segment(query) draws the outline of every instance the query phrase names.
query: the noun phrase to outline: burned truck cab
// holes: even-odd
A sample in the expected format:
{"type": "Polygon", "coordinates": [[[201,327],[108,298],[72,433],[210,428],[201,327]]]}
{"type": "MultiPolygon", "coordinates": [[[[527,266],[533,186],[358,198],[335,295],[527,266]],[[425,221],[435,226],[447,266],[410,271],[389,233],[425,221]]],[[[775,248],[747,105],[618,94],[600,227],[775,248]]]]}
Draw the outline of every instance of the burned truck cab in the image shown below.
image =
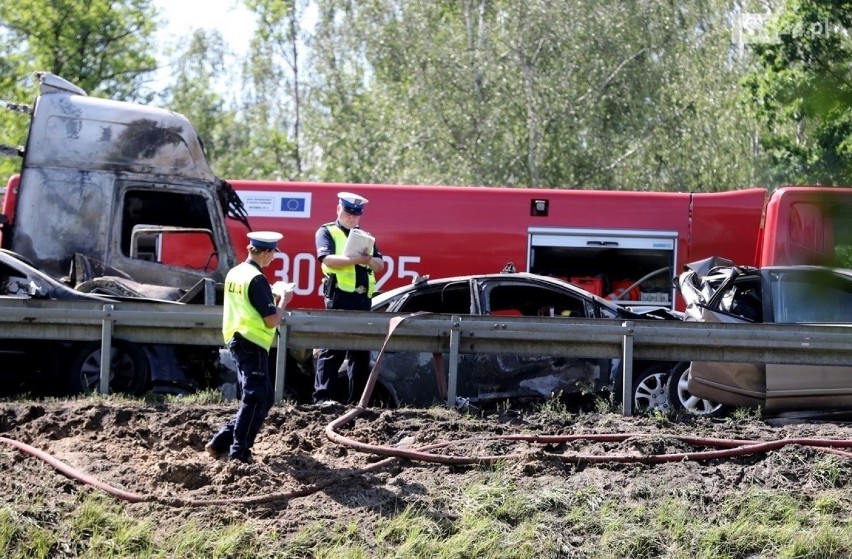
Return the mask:
{"type": "Polygon", "coordinates": [[[161,108],[91,97],[70,82],[48,73],[39,73],[40,93],[35,100],[18,184],[11,203],[4,204],[3,247],[22,255],[36,267],[81,291],[121,296],[213,303],[219,298],[210,294],[210,285],[221,285],[229,268],[237,262],[225,223],[229,205],[240,202],[228,184],[213,175],[196,130],[185,116],[161,108]]]}

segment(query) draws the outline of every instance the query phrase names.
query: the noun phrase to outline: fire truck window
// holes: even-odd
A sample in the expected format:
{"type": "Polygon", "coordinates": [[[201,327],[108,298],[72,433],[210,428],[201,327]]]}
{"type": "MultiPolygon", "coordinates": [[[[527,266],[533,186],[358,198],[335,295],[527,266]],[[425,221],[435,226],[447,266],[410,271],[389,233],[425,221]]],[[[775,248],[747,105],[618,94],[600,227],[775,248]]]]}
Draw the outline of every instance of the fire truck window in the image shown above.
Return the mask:
{"type": "Polygon", "coordinates": [[[804,264],[819,264],[819,249],[822,243],[822,211],[819,205],[808,202],[800,202],[792,205],[790,209],[789,228],[789,237],[790,241],[788,258],[794,262],[800,262],[804,264]]]}

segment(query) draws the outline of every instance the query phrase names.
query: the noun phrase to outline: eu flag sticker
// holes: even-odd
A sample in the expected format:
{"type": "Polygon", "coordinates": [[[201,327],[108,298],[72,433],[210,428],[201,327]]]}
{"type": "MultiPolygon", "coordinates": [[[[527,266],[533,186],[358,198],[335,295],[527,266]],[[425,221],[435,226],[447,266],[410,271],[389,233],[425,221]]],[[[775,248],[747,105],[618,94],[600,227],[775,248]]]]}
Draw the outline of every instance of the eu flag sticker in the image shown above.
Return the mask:
{"type": "Polygon", "coordinates": [[[236,191],[243,202],[249,216],[266,217],[299,218],[310,218],[312,194],[308,192],[285,192],[263,191],[236,191]]]}
{"type": "Polygon", "coordinates": [[[300,197],[282,197],[280,200],[280,210],[283,212],[290,213],[294,212],[303,213],[305,209],[306,201],[303,195],[300,197]]]}

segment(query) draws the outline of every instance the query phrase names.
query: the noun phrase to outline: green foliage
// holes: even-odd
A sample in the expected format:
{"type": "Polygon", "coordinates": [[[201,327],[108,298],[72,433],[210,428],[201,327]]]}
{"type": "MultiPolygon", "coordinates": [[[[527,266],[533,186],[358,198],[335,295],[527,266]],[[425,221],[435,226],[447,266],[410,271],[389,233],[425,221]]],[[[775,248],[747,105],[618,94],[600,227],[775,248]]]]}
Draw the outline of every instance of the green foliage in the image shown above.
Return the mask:
{"type": "Polygon", "coordinates": [[[674,5],[667,2],[574,2],[569,10],[565,3],[505,1],[428,4],[400,2],[351,3],[331,0],[318,2],[320,17],[315,35],[313,64],[320,87],[306,129],[313,143],[322,149],[321,177],[325,180],[661,190],[720,190],[748,184],[752,178],[751,127],[737,104],[737,81],[741,72],[729,57],[730,33],[723,16],[729,5],[721,2],[674,5]]]}
{"type": "MultiPolygon", "coordinates": [[[[91,95],[109,97],[121,100],[147,102],[152,96],[145,92],[145,82],[156,68],[156,46],[152,40],[157,27],[156,11],[151,0],[88,0],[84,2],[69,0],[34,0],[22,3],[11,0],[0,0],[0,85],[0,100],[29,106],[37,93],[34,75],[35,71],[48,71],[67,79],[91,95]]],[[[23,148],[30,121],[25,114],[2,111],[0,115],[1,144],[23,148]]],[[[17,158],[1,158],[0,175],[4,180],[20,170],[21,161],[17,158]]]]}
{"type": "MultiPolygon", "coordinates": [[[[352,182],[461,184],[645,190],[722,191],[758,183],[847,183],[852,163],[852,117],[849,71],[851,15],[847,1],[793,0],[773,6],[779,41],[749,45],[739,57],[731,44],[731,5],[723,1],[672,3],[660,0],[557,3],[514,0],[420,3],[397,0],[243,0],[257,18],[257,31],[245,60],[238,59],[215,33],[196,32],[174,57],[169,87],[158,93],[145,89],[145,81],[156,67],[153,34],[159,22],[151,0],[16,3],[0,0],[0,40],[5,55],[0,60],[0,96],[24,104],[33,98],[32,71],[49,69],[93,94],[133,101],[150,101],[155,93],[159,103],[187,115],[199,130],[215,173],[226,178],[305,179],[352,182]]],[[[27,119],[5,113],[0,117],[6,145],[23,145],[27,119]]],[[[5,177],[17,171],[18,160],[0,161],[5,177]]],[[[764,3],[745,2],[742,10],[762,11],[764,3]]]]}
{"type": "Polygon", "coordinates": [[[601,414],[613,413],[614,412],[618,413],[621,409],[621,403],[614,393],[612,391],[608,391],[595,396],[593,404],[595,412],[601,414]]]}
{"type": "Polygon", "coordinates": [[[771,178],[774,183],[823,184],[849,184],[852,168],[852,83],[848,61],[852,55],[852,6],[848,1],[818,0],[789,0],[777,7],[769,26],[769,40],[753,45],[757,66],[744,82],[752,102],[751,107],[762,125],[760,140],[768,155],[771,165],[771,178]]]}
{"type": "Polygon", "coordinates": [[[550,397],[541,404],[540,408],[540,412],[547,417],[553,419],[563,421],[567,423],[571,421],[572,417],[572,413],[563,399],[563,394],[561,390],[557,393],[551,393],[550,397]]]}
{"type": "MultiPolygon", "coordinates": [[[[316,179],[329,181],[492,185],[655,190],[724,190],[752,184],[761,176],[753,144],[759,114],[745,112],[738,83],[745,69],[740,59],[731,56],[728,1],[672,3],[660,0],[559,3],[515,0],[421,3],[392,0],[243,0],[257,18],[257,30],[245,59],[238,59],[215,33],[197,32],[173,54],[169,86],[157,94],[158,103],[187,115],[199,130],[214,172],[226,178],[279,179],[316,179]]],[[[33,93],[26,80],[34,69],[49,69],[95,93],[130,100],[146,100],[141,81],[154,67],[152,33],[158,23],[150,0],[31,3],[24,7],[0,0],[7,56],[1,60],[0,93],[33,93]]],[[[7,128],[5,143],[22,143],[25,128],[7,128]]],[[[842,119],[834,119],[834,138],[843,146],[842,119]]]]}
{"type": "MultiPolygon", "coordinates": [[[[165,395],[164,400],[168,403],[181,403],[187,405],[201,404],[201,405],[221,403],[225,401],[221,390],[201,390],[190,394],[170,395],[165,395]]],[[[154,393],[147,395],[158,400],[163,398],[163,395],[154,393]]]]}
{"type": "MultiPolygon", "coordinates": [[[[7,0],[0,0],[0,35],[7,58],[8,79],[24,80],[34,72],[40,70],[49,71],[73,82],[92,95],[106,96],[124,100],[142,100],[140,94],[145,79],[156,69],[155,48],[153,37],[157,27],[156,13],[151,0],[124,0],[120,2],[105,0],[91,0],[84,2],[69,0],[34,0],[24,3],[7,0]]],[[[10,83],[3,83],[5,93],[10,83]]]]}
{"type": "Polygon", "coordinates": [[[236,111],[226,109],[225,101],[217,90],[217,84],[229,81],[224,78],[229,53],[221,35],[217,32],[207,33],[200,29],[193,33],[186,48],[177,58],[173,66],[172,84],[162,92],[160,103],[184,115],[192,122],[204,144],[206,155],[214,171],[221,176],[227,176],[229,155],[239,154],[246,135],[244,128],[238,125],[236,111]]]}
{"type": "MultiPolygon", "coordinates": [[[[852,476],[848,461],[836,456],[828,456],[817,463],[813,469],[812,477],[819,487],[827,489],[847,486],[852,476]]],[[[829,512],[836,505],[831,505],[826,501],[817,504],[821,510],[825,510],[829,512]]]]}
{"type": "Polygon", "coordinates": [[[762,416],[762,408],[758,406],[756,407],[739,407],[734,409],[726,416],[725,420],[734,423],[751,421],[760,420],[762,416]]]}
{"type": "Polygon", "coordinates": [[[38,519],[45,516],[39,504],[33,504],[30,514],[21,515],[8,508],[0,508],[0,553],[6,557],[46,558],[51,556],[51,550],[55,547],[58,537],[46,526],[38,525],[38,519]]]}

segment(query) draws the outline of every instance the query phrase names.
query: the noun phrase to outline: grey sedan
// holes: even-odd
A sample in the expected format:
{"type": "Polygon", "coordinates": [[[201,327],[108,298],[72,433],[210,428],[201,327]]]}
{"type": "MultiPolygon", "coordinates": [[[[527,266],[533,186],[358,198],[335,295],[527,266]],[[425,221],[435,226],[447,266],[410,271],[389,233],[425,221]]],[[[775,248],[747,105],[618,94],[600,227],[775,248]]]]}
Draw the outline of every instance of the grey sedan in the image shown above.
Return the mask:
{"type": "MultiPolygon", "coordinates": [[[[658,320],[680,320],[682,315],[665,308],[651,307],[633,309],[622,307],[562,280],[528,273],[498,273],[423,280],[376,296],[373,301],[373,311],[408,313],[424,311],[435,313],[512,316],[595,319],[658,320]]],[[[458,365],[458,394],[466,403],[495,402],[510,400],[543,400],[557,395],[613,393],[617,398],[620,394],[621,361],[617,359],[597,359],[515,355],[508,346],[504,355],[461,354],[458,365]]],[[[449,356],[400,352],[384,355],[379,380],[388,392],[392,403],[417,406],[427,406],[445,399],[443,388],[449,356]]],[[[634,366],[634,409],[639,411],[667,406],[666,382],[674,363],[658,362],[636,362],[634,366]]]]}

